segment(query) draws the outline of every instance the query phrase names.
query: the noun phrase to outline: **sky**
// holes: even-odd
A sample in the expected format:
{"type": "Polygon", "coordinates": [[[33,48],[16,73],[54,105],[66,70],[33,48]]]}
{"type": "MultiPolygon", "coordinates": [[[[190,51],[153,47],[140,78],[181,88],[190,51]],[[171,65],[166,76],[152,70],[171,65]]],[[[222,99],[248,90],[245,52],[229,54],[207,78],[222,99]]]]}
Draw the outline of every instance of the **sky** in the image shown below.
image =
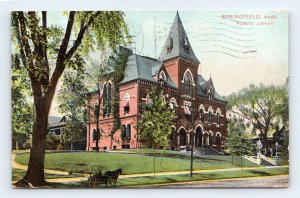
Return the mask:
{"type": "MultiPolygon", "coordinates": [[[[201,62],[198,73],[207,79],[211,76],[213,80],[216,90],[222,95],[227,95],[251,84],[259,84],[259,83],[280,85],[283,84],[288,76],[288,16],[288,12],[280,11],[274,12],[228,11],[215,11],[203,12],[179,11],[179,14],[194,52],[201,62]]],[[[158,57],[166,38],[175,16],[176,11],[162,12],[125,12],[126,21],[128,22],[131,33],[134,37],[135,43],[134,49],[139,53],[149,55],[153,57],[158,57]]]]}
{"type": "MultiPolygon", "coordinates": [[[[193,50],[200,62],[198,73],[202,75],[205,79],[212,77],[216,91],[223,96],[228,95],[241,89],[251,84],[269,84],[280,85],[284,84],[288,75],[288,65],[289,17],[289,13],[285,11],[275,11],[261,12],[260,11],[207,11],[203,12],[179,11],[179,14],[193,50]]],[[[144,12],[124,12],[126,21],[131,35],[133,39],[133,43],[130,47],[138,54],[145,55],[152,57],[158,57],[169,31],[177,11],[152,11],[144,12]]],[[[49,12],[49,19],[50,23],[66,26],[67,19],[58,12],[49,12]]],[[[49,115],[57,115],[57,103],[55,98],[49,115]]]]}

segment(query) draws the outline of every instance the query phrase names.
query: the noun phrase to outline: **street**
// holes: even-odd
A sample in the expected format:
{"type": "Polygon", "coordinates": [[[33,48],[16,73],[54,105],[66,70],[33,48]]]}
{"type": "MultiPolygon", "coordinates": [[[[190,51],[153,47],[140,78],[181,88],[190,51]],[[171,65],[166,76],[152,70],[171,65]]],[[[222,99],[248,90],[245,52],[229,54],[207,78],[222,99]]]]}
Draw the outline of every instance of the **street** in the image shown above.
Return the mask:
{"type": "Polygon", "coordinates": [[[286,175],[283,175],[279,176],[258,177],[248,178],[226,179],[211,180],[190,182],[182,183],[165,185],[161,185],[149,186],[143,188],[199,188],[260,188],[258,187],[271,188],[275,187],[278,188],[284,188],[288,187],[289,183],[289,177],[286,175]]]}

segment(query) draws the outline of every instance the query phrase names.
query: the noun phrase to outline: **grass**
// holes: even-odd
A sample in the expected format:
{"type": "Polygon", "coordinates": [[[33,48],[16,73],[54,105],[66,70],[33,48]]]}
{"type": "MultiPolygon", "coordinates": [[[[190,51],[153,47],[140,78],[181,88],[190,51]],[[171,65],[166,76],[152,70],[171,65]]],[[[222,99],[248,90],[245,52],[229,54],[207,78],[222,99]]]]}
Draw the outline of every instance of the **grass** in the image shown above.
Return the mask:
{"type": "Polygon", "coordinates": [[[145,185],[153,184],[174,183],[182,182],[195,181],[200,181],[216,179],[240,178],[247,177],[269,176],[278,175],[288,174],[290,169],[286,168],[278,168],[276,169],[267,169],[251,170],[231,171],[227,171],[212,173],[201,173],[193,174],[193,178],[190,178],[190,175],[181,175],[163,176],[159,176],[154,179],[153,177],[128,178],[124,179],[120,179],[118,182],[118,187],[134,186],[145,185]]]}
{"type": "MultiPolygon", "coordinates": [[[[25,176],[26,172],[25,170],[15,169],[13,169],[12,172],[12,181],[17,181],[21,179],[25,176]]],[[[73,174],[67,175],[51,174],[45,173],[45,177],[46,179],[57,178],[66,178],[79,177],[80,175],[76,174],[78,175],[71,175],[73,174]]]]}
{"type": "MultiPolygon", "coordinates": [[[[122,168],[124,174],[145,173],[149,173],[153,172],[153,155],[156,154],[156,172],[182,171],[190,169],[190,155],[176,151],[146,150],[140,149],[142,150],[129,150],[131,153],[126,153],[86,152],[64,153],[46,153],[45,162],[45,168],[80,173],[89,173],[99,169],[104,171],[122,168]],[[163,153],[163,157],[159,156],[163,153]]],[[[229,156],[206,156],[204,157],[194,157],[194,170],[228,168],[239,167],[240,157],[233,157],[234,166],[231,162],[232,158],[229,156]]],[[[17,155],[16,160],[18,163],[27,165],[28,163],[29,154],[20,154],[22,155],[17,155]]],[[[256,166],[258,165],[243,159],[243,166],[256,166]]]]}
{"type": "MultiPolygon", "coordinates": [[[[245,178],[249,177],[270,176],[280,175],[284,175],[289,173],[289,168],[278,167],[280,168],[266,169],[268,168],[258,169],[247,170],[231,171],[226,171],[211,173],[198,173],[194,174],[192,179],[189,174],[181,175],[159,176],[154,177],[156,178],[150,176],[146,177],[132,178],[120,178],[117,183],[118,188],[136,187],[136,188],[145,186],[150,185],[155,185],[175,183],[185,182],[210,180],[221,179],[245,178]]],[[[65,183],[61,185],[57,184],[54,188],[88,188],[79,182],[68,182],[70,183],[65,183]]]]}
{"type": "Polygon", "coordinates": [[[212,173],[201,173],[193,174],[193,178],[190,178],[190,175],[180,175],[164,176],[160,176],[153,179],[153,177],[146,177],[134,178],[120,179],[118,182],[118,187],[135,186],[152,184],[173,183],[181,182],[196,181],[201,181],[213,179],[222,179],[237,178],[248,177],[269,176],[287,174],[289,173],[288,168],[277,168],[279,169],[257,170],[246,170],[230,172],[228,171],[212,173]]]}

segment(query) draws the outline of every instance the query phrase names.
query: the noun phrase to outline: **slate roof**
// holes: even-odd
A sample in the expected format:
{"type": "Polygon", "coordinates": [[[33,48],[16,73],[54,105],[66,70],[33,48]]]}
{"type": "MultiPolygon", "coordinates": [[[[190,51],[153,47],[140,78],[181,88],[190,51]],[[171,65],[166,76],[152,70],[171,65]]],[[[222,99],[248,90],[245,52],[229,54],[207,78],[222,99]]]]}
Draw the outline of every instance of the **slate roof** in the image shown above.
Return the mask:
{"type": "MultiPolygon", "coordinates": [[[[178,12],[177,13],[164,46],[159,56],[158,60],[156,59],[140,55],[133,53],[129,56],[127,63],[127,67],[125,70],[125,74],[124,79],[119,83],[122,84],[134,80],[141,79],[156,83],[157,82],[154,76],[162,69],[163,65],[163,61],[173,58],[177,57],[181,57],[189,60],[197,64],[200,64],[192,49],[187,37],[183,26],[180,18],[178,12]],[[172,48],[168,54],[167,49],[171,44],[172,48]],[[188,53],[184,47],[189,46],[189,51],[188,49],[188,53]]],[[[198,75],[198,95],[203,97],[207,97],[206,91],[208,86],[212,84],[212,79],[206,80],[201,76],[203,75],[198,75]]],[[[167,85],[173,88],[177,88],[175,84],[169,76],[167,72],[165,72],[167,77],[167,85]]],[[[224,101],[226,100],[215,91],[214,90],[214,98],[220,101],[226,102],[224,101]]]]}
{"type": "Polygon", "coordinates": [[[64,126],[66,121],[66,116],[59,117],[55,116],[49,116],[48,119],[48,128],[51,128],[60,126],[64,126]]]}
{"type": "MultiPolygon", "coordinates": [[[[154,76],[161,69],[162,65],[163,65],[161,61],[148,57],[139,55],[137,54],[133,54],[128,57],[127,66],[125,70],[125,74],[124,78],[120,83],[120,84],[128,82],[134,80],[141,79],[156,83],[157,82],[154,76]]],[[[167,73],[167,84],[169,87],[176,88],[175,84],[168,75],[167,73]]]]}
{"type": "Polygon", "coordinates": [[[159,60],[164,61],[173,58],[177,57],[181,57],[185,59],[187,59],[197,64],[200,64],[200,62],[196,56],[195,55],[189,41],[182,23],[179,14],[177,10],[176,16],[171,27],[169,34],[162,50],[159,56],[159,60]],[[188,46],[188,52],[185,48],[185,46],[188,46]],[[168,47],[172,50],[168,52],[168,47]]]}
{"type": "MultiPolygon", "coordinates": [[[[209,81],[213,79],[210,78],[209,80],[205,80],[202,75],[198,75],[198,95],[201,96],[206,96],[206,95],[205,91],[209,84],[209,81]]],[[[224,101],[226,101],[220,94],[215,91],[214,96],[214,98],[220,101],[226,102],[224,101]]]]}

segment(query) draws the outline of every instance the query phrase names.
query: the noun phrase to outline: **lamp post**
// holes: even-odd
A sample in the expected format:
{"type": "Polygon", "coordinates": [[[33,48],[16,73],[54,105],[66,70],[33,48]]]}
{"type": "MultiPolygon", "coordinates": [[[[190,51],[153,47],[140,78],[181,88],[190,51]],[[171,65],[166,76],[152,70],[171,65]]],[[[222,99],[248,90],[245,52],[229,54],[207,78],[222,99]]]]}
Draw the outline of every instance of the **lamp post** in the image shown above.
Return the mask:
{"type": "Polygon", "coordinates": [[[194,143],[194,138],[193,127],[190,133],[191,137],[191,155],[190,170],[190,176],[192,179],[193,175],[193,157],[194,143]]]}
{"type": "Polygon", "coordinates": [[[193,121],[194,117],[193,119],[194,114],[193,103],[191,106],[191,126],[192,128],[190,132],[191,140],[191,155],[190,170],[190,176],[192,179],[193,175],[193,158],[194,142],[194,134],[193,121]]]}
{"type": "Polygon", "coordinates": [[[276,157],[275,155],[275,164],[277,167],[278,163],[278,151],[277,153],[279,145],[277,141],[275,144],[276,157]]]}

